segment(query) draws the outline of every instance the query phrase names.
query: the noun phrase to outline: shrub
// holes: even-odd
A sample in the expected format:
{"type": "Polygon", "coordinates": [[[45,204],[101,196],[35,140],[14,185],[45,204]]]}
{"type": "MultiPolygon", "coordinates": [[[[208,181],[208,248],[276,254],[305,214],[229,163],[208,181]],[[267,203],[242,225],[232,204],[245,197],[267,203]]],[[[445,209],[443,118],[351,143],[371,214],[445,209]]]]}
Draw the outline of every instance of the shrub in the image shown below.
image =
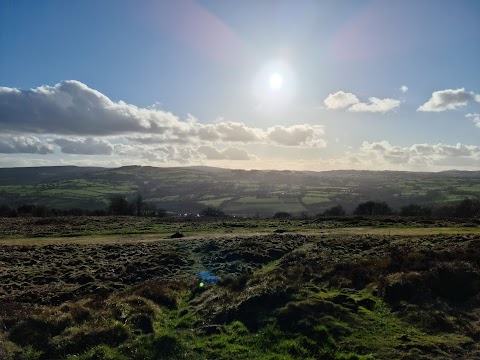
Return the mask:
{"type": "Polygon", "coordinates": [[[222,210],[215,208],[211,207],[207,207],[207,208],[201,211],[200,214],[201,216],[208,217],[224,217],[225,215],[225,214],[222,210]]]}
{"type": "Polygon", "coordinates": [[[323,215],[326,216],[345,216],[346,213],[344,208],[340,205],[336,205],[338,206],[334,206],[326,210],[325,211],[323,215]]]}
{"type": "Polygon", "coordinates": [[[291,214],[287,212],[278,212],[273,215],[274,220],[275,219],[287,219],[291,218],[291,214]]]}
{"type": "Polygon", "coordinates": [[[414,204],[409,204],[409,205],[402,207],[400,211],[400,215],[402,216],[406,216],[419,217],[417,216],[423,217],[427,217],[431,216],[432,212],[430,208],[414,204]]]}
{"type": "Polygon", "coordinates": [[[392,214],[392,210],[386,202],[367,201],[367,202],[359,204],[355,210],[354,213],[356,215],[369,216],[388,215],[392,214]]]}

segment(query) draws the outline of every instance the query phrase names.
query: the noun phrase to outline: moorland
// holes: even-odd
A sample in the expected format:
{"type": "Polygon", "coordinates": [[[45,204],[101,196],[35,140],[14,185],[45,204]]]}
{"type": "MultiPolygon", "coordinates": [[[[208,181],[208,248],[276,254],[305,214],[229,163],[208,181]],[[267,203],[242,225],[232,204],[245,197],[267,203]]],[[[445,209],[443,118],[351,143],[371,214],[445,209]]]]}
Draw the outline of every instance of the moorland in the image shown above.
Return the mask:
{"type": "Polygon", "coordinates": [[[281,220],[275,219],[240,220],[236,219],[197,220],[130,217],[65,217],[43,218],[1,218],[0,262],[0,353],[4,359],[453,359],[474,359],[480,357],[480,228],[476,219],[409,219],[377,217],[349,217],[281,220]],[[201,286],[197,271],[207,271],[220,279],[218,283],[201,286]]]}

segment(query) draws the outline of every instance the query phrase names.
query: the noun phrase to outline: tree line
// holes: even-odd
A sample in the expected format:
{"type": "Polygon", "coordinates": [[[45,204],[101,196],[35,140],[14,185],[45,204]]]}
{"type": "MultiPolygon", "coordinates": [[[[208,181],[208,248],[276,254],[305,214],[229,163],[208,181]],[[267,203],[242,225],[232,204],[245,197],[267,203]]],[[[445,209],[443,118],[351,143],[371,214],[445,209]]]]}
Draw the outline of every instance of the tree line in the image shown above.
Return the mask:
{"type": "MultiPolygon", "coordinates": [[[[473,218],[480,217],[480,201],[472,199],[465,199],[458,203],[450,205],[432,206],[427,206],[415,204],[411,204],[401,207],[399,211],[394,211],[386,202],[374,201],[369,201],[361,203],[356,207],[352,214],[352,215],[363,216],[381,216],[396,215],[404,217],[432,217],[443,218],[447,217],[458,218],[473,218]]],[[[336,216],[344,216],[348,214],[341,205],[338,205],[325,210],[322,215],[327,217],[336,216]]]]}
{"type": "MultiPolygon", "coordinates": [[[[109,215],[118,216],[128,216],[163,217],[167,216],[166,210],[157,208],[153,203],[145,201],[141,195],[138,195],[134,198],[129,199],[125,196],[117,195],[110,198],[106,208],[94,210],[80,209],[81,208],[64,209],[50,208],[42,205],[26,204],[16,207],[11,207],[5,204],[0,205],[0,217],[7,217],[28,216],[39,217],[62,216],[105,216],[109,215]]],[[[475,218],[480,217],[480,200],[470,199],[466,199],[456,204],[436,206],[427,206],[415,204],[411,204],[401,207],[399,211],[394,211],[386,202],[376,201],[368,201],[358,204],[352,213],[349,215],[342,205],[336,205],[326,210],[318,216],[331,217],[339,217],[348,215],[361,216],[388,216],[392,215],[406,217],[463,218],[475,218]]],[[[208,207],[199,213],[200,216],[208,218],[217,218],[228,216],[221,210],[216,208],[208,207]]],[[[292,217],[288,212],[279,212],[272,216],[277,219],[286,219],[292,217]]]]}
{"type": "Polygon", "coordinates": [[[167,215],[165,209],[158,209],[153,203],[145,201],[141,195],[137,195],[134,199],[127,199],[127,197],[119,195],[111,196],[108,202],[108,207],[94,210],[78,208],[63,209],[53,208],[42,205],[26,204],[16,207],[11,207],[5,204],[0,204],[0,217],[16,217],[21,216],[26,217],[30,216],[35,217],[76,216],[105,216],[109,215],[118,216],[152,216],[163,217],[167,215]]]}

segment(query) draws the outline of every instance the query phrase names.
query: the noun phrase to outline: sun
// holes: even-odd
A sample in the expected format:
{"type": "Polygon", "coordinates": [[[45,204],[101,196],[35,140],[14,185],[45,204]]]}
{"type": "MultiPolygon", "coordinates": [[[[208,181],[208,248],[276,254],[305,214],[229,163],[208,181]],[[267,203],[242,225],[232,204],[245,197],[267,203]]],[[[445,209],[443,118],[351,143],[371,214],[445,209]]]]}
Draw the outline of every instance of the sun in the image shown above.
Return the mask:
{"type": "Polygon", "coordinates": [[[274,74],[271,74],[269,79],[270,87],[273,90],[277,90],[281,88],[283,84],[283,77],[281,74],[277,73],[272,73],[274,74]]]}

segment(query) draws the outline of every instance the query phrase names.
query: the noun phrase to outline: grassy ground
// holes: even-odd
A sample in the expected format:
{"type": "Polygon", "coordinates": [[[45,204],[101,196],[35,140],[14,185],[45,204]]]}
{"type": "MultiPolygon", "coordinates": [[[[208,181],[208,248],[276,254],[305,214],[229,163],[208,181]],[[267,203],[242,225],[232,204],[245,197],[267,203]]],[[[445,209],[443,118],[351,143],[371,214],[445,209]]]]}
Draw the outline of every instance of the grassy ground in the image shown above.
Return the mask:
{"type": "Polygon", "coordinates": [[[164,238],[169,236],[178,231],[188,236],[260,233],[270,233],[276,231],[282,231],[306,233],[319,233],[331,230],[340,231],[347,234],[351,233],[399,234],[427,234],[432,232],[439,233],[463,233],[478,232],[480,220],[466,219],[435,220],[431,219],[383,218],[365,218],[357,217],[279,220],[275,219],[236,219],[232,218],[219,220],[199,219],[188,220],[180,218],[174,219],[142,218],[133,217],[85,217],[20,218],[0,218],[0,241],[4,239],[49,238],[71,238],[88,236],[93,238],[115,236],[121,235],[125,237],[150,234],[164,238]]]}
{"type": "Polygon", "coordinates": [[[258,229],[245,225],[241,233],[226,233],[225,228],[238,222],[211,222],[208,226],[220,230],[206,235],[204,223],[198,234],[179,239],[170,239],[167,232],[160,234],[93,236],[62,238],[48,237],[44,239],[20,237],[0,240],[0,358],[11,359],[448,359],[476,359],[480,354],[480,237],[477,227],[451,226],[423,228],[402,225],[383,227],[315,227],[313,222],[306,230],[301,222],[273,222],[257,223],[258,229]],[[197,270],[207,270],[220,278],[219,283],[200,287],[197,270]],[[272,232],[290,224],[295,232],[276,234],[272,232]]]}

